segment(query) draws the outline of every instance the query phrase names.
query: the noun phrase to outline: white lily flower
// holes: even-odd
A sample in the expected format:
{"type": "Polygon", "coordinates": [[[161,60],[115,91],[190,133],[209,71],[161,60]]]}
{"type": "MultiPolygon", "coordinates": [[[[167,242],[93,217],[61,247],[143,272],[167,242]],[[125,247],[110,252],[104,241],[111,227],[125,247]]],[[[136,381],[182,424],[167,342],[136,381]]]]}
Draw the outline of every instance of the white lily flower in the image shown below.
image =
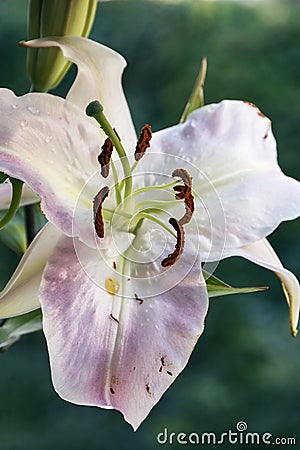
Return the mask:
{"type": "MultiPolygon", "coordinates": [[[[265,238],[283,221],[298,217],[300,209],[300,184],[282,173],[276,161],[276,143],[271,131],[270,122],[252,104],[236,101],[226,101],[201,108],[190,115],[186,123],[155,133],[151,142],[151,150],[132,168],[130,163],[136,143],[136,136],[121,85],[121,75],[126,63],[122,57],[108,48],[83,38],[66,38],[30,41],[26,45],[34,47],[60,47],[65,57],[78,65],[78,74],[66,100],[47,94],[32,93],[18,98],[7,89],[0,90],[0,106],[3,122],[0,132],[0,170],[23,181],[42,199],[41,206],[49,221],[28,249],[11,281],[0,295],[0,316],[5,317],[23,313],[41,305],[43,312],[43,325],[49,349],[53,383],[57,391],[64,399],[78,404],[93,405],[120,410],[128,422],[136,429],[165,391],[184,368],[203,327],[208,305],[208,298],[199,262],[214,261],[244,251],[243,256],[254,259],[246,249],[265,238]],[[113,158],[112,172],[105,181],[102,177],[98,161],[99,149],[105,137],[95,121],[84,114],[85,107],[95,99],[99,100],[110,123],[115,127],[125,151],[122,158],[113,158]],[[193,217],[186,197],[179,197],[183,190],[190,188],[188,181],[180,186],[178,173],[192,176],[195,211],[193,217]],[[122,169],[128,178],[121,182],[122,169]],[[174,197],[173,185],[177,190],[177,201],[174,197]],[[183,220],[183,206],[188,217],[183,220]],[[123,199],[123,186],[128,197],[123,199]],[[94,222],[93,203],[97,214],[94,222]]],[[[292,327],[295,334],[299,301],[298,282],[274,257],[271,263],[260,257],[256,262],[279,273],[286,287],[292,312],[292,327]]]]}

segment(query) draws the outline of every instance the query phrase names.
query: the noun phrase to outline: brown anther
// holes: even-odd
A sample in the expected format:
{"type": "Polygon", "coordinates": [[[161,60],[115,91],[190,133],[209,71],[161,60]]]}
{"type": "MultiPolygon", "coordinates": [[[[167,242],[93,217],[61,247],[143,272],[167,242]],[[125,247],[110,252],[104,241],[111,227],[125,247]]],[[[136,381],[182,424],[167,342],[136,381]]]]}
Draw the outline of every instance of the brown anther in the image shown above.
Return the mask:
{"type": "Polygon", "coordinates": [[[139,136],[135,151],[135,160],[138,161],[143,157],[148,147],[150,147],[150,142],[152,137],[152,133],[151,126],[147,124],[142,128],[142,129],[139,136]]]}
{"type": "Polygon", "coordinates": [[[111,386],[110,389],[111,394],[115,394],[115,392],[111,386]]]}
{"type": "Polygon", "coordinates": [[[172,173],[172,177],[177,177],[181,178],[185,186],[187,186],[190,188],[192,188],[192,178],[189,174],[187,170],[183,168],[179,168],[181,169],[175,169],[172,173]]]}
{"type": "Polygon", "coordinates": [[[194,198],[192,194],[192,178],[189,174],[185,169],[181,168],[182,169],[175,169],[172,174],[173,177],[180,177],[183,182],[185,186],[177,185],[173,187],[173,188],[176,193],[175,196],[176,199],[184,200],[185,204],[185,213],[183,217],[179,220],[179,224],[182,225],[189,223],[193,215],[195,207],[194,206],[194,198]]]}
{"type": "MultiPolygon", "coordinates": [[[[110,166],[110,161],[114,146],[110,138],[106,138],[105,142],[101,148],[101,152],[98,156],[98,161],[101,166],[101,173],[104,178],[107,178],[109,174],[110,166]]],[[[121,140],[115,128],[113,128],[113,130],[118,140],[121,142],[121,140]]]]}
{"type": "Polygon", "coordinates": [[[146,387],[146,389],[147,393],[151,395],[150,388],[149,384],[147,383],[145,387],[146,387]]]}
{"type": "Polygon", "coordinates": [[[113,150],[113,144],[109,137],[107,138],[101,148],[101,152],[98,157],[98,161],[101,166],[101,173],[104,178],[107,178],[109,174],[110,165],[110,161],[113,150]]]}
{"type": "Polygon", "coordinates": [[[98,237],[103,238],[104,236],[104,223],[102,215],[102,205],[109,193],[109,188],[108,186],[104,186],[98,193],[95,197],[93,203],[94,220],[95,230],[98,237]]]}
{"type": "Polygon", "coordinates": [[[173,373],[170,371],[166,371],[167,374],[171,376],[173,376],[173,373]]]}
{"type": "Polygon", "coordinates": [[[177,240],[174,251],[165,258],[161,263],[162,267],[166,267],[174,265],[175,263],[180,257],[183,251],[184,247],[184,233],[183,226],[174,218],[170,218],[169,221],[170,225],[172,225],[175,230],[177,234],[177,240]]]}
{"type": "Polygon", "coordinates": [[[116,262],[114,260],[113,262],[113,269],[116,270],[117,268],[116,262]]]}

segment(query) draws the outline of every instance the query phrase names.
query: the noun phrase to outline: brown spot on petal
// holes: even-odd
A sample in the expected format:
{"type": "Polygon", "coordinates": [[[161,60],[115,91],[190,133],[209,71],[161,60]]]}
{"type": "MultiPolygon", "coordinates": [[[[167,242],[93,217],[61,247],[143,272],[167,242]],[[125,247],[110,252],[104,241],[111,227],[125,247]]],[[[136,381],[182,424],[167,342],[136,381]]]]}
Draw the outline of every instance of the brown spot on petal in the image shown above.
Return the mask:
{"type": "Polygon", "coordinates": [[[152,137],[152,133],[151,126],[147,124],[142,128],[136,147],[135,152],[135,160],[138,161],[143,157],[148,147],[150,147],[150,142],[152,137]]]}
{"type": "Polygon", "coordinates": [[[256,109],[259,116],[264,118],[265,117],[266,117],[254,103],[246,101],[243,101],[243,102],[256,109]]]}
{"type": "Polygon", "coordinates": [[[112,312],[110,315],[110,318],[116,322],[118,324],[119,324],[119,320],[115,317],[112,315],[112,312]]]}
{"type": "Polygon", "coordinates": [[[110,389],[111,394],[115,394],[115,392],[111,386],[110,389]]]}
{"type": "Polygon", "coordinates": [[[143,303],[143,300],[141,298],[140,299],[136,293],[134,295],[136,300],[141,304],[143,303]]]}
{"type": "Polygon", "coordinates": [[[165,355],[160,358],[161,364],[160,369],[159,367],[159,372],[162,372],[163,368],[164,366],[165,368],[165,363],[166,355],[165,355]]]}
{"type": "Polygon", "coordinates": [[[175,230],[177,234],[177,239],[174,251],[165,258],[161,263],[162,267],[166,267],[174,265],[175,263],[180,257],[183,251],[184,247],[184,232],[183,227],[175,218],[171,218],[170,217],[169,222],[173,227],[175,230]]]}
{"type": "Polygon", "coordinates": [[[104,201],[107,197],[109,193],[109,189],[108,186],[104,186],[98,193],[95,197],[93,203],[94,220],[95,230],[98,237],[103,238],[104,236],[104,223],[102,215],[102,205],[104,201]]]}

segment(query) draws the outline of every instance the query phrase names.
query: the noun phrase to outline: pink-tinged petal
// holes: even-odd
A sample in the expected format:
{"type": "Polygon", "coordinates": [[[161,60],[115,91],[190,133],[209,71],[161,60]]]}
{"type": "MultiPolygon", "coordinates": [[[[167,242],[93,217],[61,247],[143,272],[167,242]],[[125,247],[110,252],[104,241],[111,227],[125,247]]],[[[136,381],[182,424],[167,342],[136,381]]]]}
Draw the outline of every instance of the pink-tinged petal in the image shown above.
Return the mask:
{"type": "Polygon", "coordinates": [[[67,96],[67,99],[77,105],[84,111],[87,105],[94,100],[98,100],[104,108],[104,112],[112,125],[117,131],[125,148],[129,153],[134,151],[136,143],[136,136],[129,109],[123,91],[121,82],[122,74],[126,65],[125,59],[119,54],[111,49],[91,40],[85,38],[73,36],[65,36],[67,37],[37,39],[25,43],[26,46],[35,47],[59,47],[66,58],[77,65],[78,69],[78,74],[67,96]]]}
{"type": "Polygon", "coordinates": [[[44,227],[35,238],[25,253],[11,278],[4,289],[0,294],[0,318],[6,318],[15,316],[29,312],[40,307],[40,303],[38,297],[38,291],[43,271],[48,258],[62,235],[55,227],[48,223],[44,227]]]}
{"type": "MultiPolygon", "coordinates": [[[[208,105],[193,112],[185,123],[154,134],[151,143],[151,151],[165,154],[169,173],[176,167],[168,155],[179,158],[195,166],[192,170],[193,186],[196,196],[196,208],[199,226],[204,240],[209,238],[208,231],[212,227],[215,237],[215,247],[206,258],[215,259],[219,249],[240,247],[257,241],[270,234],[282,221],[297,218],[300,213],[300,183],[284,175],[277,162],[276,143],[271,130],[271,122],[253,105],[245,102],[225,100],[218,104],[208,105]],[[221,204],[226,225],[222,219],[221,204]],[[217,197],[221,201],[218,205],[217,197]]],[[[166,170],[160,164],[156,166],[158,171],[166,170]]],[[[206,253],[206,246],[204,242],[203,248],[206,253]]]]}
{"type": "MultiPolygon", "coordinates": [[[[200,262],[198,257],[184,251],[180,260],[165,273],[165,280],[162,284],[162,293],[157,292],[158,286],[154,279],[149,278],[149,284],[156,283],[154,296],[143,297],[142,283],[136,278],[122,276],[123,266],[122,259],[110,260],[111,266],[96,251],[83,246],[75,240],[77,255],[74,250],[72,239],[64,238],[59,243],[49,260],[44,273],[40,293],[44,322],[44,330],[48,345],[54,387],[61,397],[73,403],[111,408],[121,411],[127,421],[136,429],[145,418],[166,390],[186,365],[194,346],[202,332],[208,305],[208,299],[205,285],[200,276],[200,262]],[[105,280],[110,277],[114,287],[119,283],[119,289],[112,290],[116,295],[109,294],[105,288],[105,280]],[[170,277],[174,287],[163,293],[163,284],[167,282],[170,277]],[[80,252],[80,262],[77,257],[80,252]]],[[[108,283],[107,288],[112,289],[108,283]]]]}
{"type": "MultiPolygon", "coordinates": [[[[12,186],[10,182],[6,182],[1,184],[0,185],[0,210],[8,209],[10,205],[11,201],[12,191],[12,186]]],[[[25,185],[23,188],[20,206],[23,206],[39,202],[40,198],[25,185]]]]}
{"type": "Polygon", "coordinates": [[[273,271],[277,275],[281,282],[290,310],[290,323],[292,335],[296,337],[299,317],[300,291],[299,283],[295,275],[283,267],[281,262],[266,238],[259,241],[250,245],[239,248],[225,253],[225,257],[234,256],[241,256],[261,266],[273,271]]]}
{"type": "Polygon", "coordinates": [[[82,189],[92,174],[99,170],[97,159],[99,151],[99,128],[90,121],[75,105],[58,97],[47,94],[31,93],[21,97],[16,97],[13,92],[6,89],[0,89],[0,98],[1,125],[0,134],[0,171],[24,181],[30,189],[42,198],[41,207],[49,221],[59,228],[68,235],[73,235],[73,218],[75,207],[80,213],[80,223],[77,223],[77,235],[82,236],[86,234],[85,223],[92,219],[92,204],[93,198],[99,189],[99,183],[96,187],[89,184],[84,193],[80,195],[82,189]]]}

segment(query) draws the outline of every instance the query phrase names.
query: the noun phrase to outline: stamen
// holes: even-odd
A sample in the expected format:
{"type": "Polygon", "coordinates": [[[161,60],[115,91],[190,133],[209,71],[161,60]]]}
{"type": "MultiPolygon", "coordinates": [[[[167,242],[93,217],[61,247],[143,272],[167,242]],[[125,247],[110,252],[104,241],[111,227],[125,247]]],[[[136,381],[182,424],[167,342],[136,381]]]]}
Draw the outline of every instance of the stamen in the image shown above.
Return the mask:
{"type": "Polygon", "coordinates": [[[110,138],[106,138],[106,139],[101,149],[102,150],[98,157],[98,161],[101,166],[101,173],[104,178],[107,178],[109,174],[110,165],[110,161],[113,150],[113,144],[110,138]]]}
{"type": "Polygon", "coordinates": [[[184,232],[183,227],[177,219],[173,218],[173,217],[169,219],[170,226],[171,224],[175,230],[177,234],[177,241],[176,243],[174,252],[168,255],[161,263],[162,267],[166,267],[174,265],[177,260],[179,259],[183,252],[184,248],[184,232]]]}
{"type": "Polygon", "coordinates": [[[150,141],[152,137],[152,133],[151,126],[147,124],[142,128],[136,147],[135,152],[135,160],[138,161],[143,157],[148,147],[150,147],[150,141]]]}
{"type": "Polygon", "coordinates": [[[192,218],[195,209],[194,204],[194,198],[192,194],[192,178],[186,170],[182,168],[180,169],[175,169],[172,174],[173,177],[178,177],[182,179],[184,186],[179,185],[172,187],[176,193],[174,198],[184,200],[185,204],[185,213],[183,217],[179,220],[179,224],[182,225],[189,223],[192,218]]]}
{"type": "Polygon", "coordinates": [[[95,230],[98,237],[103,238],[104,236],[104,223],[102,215],[102,205],[104,201],[107,197],[109,193],[109,188],[108,186],[104,186],[98,193],[95,197],[93,203],[94,220],[95,230]]]}

